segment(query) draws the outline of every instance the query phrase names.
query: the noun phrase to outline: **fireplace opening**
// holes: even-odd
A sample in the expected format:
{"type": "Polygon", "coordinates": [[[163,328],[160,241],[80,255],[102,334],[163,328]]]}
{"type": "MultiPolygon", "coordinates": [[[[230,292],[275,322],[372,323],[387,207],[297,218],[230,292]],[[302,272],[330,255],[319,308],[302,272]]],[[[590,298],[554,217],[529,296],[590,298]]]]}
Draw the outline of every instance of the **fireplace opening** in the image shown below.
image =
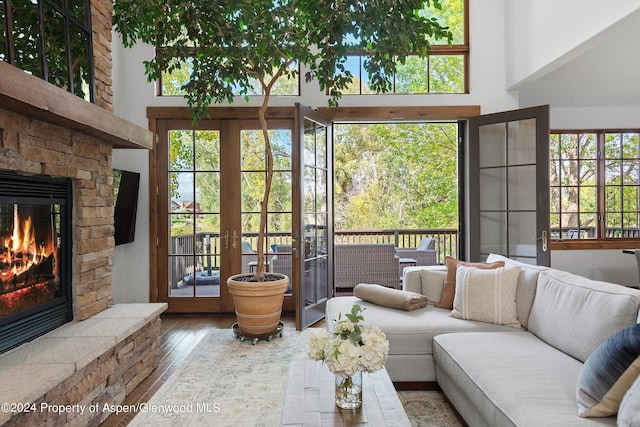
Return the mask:
{"type": "Polygon", "coordinates": [[[54,329],[72,320],[71,271],[71,217],[72,201],[70,180],[40,176],[34,177],[2,172],[0,176],[0,353],[20,345],[54,329]]]}

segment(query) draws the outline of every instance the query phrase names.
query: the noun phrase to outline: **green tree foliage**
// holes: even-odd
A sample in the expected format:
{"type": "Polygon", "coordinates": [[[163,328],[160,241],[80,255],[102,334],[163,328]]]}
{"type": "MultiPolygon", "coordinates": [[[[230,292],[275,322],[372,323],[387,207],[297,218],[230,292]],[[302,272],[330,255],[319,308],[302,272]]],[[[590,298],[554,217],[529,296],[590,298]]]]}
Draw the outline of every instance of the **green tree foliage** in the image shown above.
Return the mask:
{"type": "Polygon", "coordinates": [[[336,125],[335,152],[336,173],[335,186],[335,220],[337,229],[381,229],[440,228],[457,227],[457,125],[453,123],[409,123],[405,124],[336,125]]]}

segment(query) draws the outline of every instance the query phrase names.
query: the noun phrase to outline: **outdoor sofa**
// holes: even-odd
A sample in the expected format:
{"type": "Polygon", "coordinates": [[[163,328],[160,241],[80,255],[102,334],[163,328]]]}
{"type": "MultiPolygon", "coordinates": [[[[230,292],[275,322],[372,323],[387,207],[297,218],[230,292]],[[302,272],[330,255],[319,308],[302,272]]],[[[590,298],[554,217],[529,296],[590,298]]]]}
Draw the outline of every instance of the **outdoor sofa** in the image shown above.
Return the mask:
{"type": "Polygon", "coordinates": [[[399,273],[400,261],[393,244],[379,243],[381,244],[335,244],[334,252],[335,287],[339,289],[352,288],[362,282],[372,283],[372,281],[383,286],[397,289],[401,286],[399,273]]]}
{"type": "MultiPolygon", "coordinates": [[[[452,317],[453,310],[434,307],[442,299],[444,282],[447,274],[445,266],[405,268],[404,285],[406,290],[427,297],[430,302],[426,307],[407,311],[372,303],[353,296],[336,297],[328,301],[326,309],[327,328],[331,329],[339,314],[349,312],[353,304],[361,304],[366,324],[378,325],[389,339],[390,349],[386,367],[393,382],[436,382],[469,426],[549,426],[616,425],[616,415],[600,418],[578,417],[577,387],[584,363],[596,349],[600,351],[609,337],[629,327],[637,332],[640,291],[615,284],[595,281],[559,270],[525,264],[492,254],[486,262],[504,262],[506,267],[521,267],[516,277],[515,306],[510,308],[520,325],[500,325],[486,321],[466,320],[452,317]]],[[[640,426],[640,378],[625,396],[625,426],[640,426]]],[[[458,272],[465,273],[477,271],[458,267],[458,272]]],[[[456,286],[458,307],[462,299],[456,286]]],[[[639,369],[640,356],[634,366],[639,369]]]]}

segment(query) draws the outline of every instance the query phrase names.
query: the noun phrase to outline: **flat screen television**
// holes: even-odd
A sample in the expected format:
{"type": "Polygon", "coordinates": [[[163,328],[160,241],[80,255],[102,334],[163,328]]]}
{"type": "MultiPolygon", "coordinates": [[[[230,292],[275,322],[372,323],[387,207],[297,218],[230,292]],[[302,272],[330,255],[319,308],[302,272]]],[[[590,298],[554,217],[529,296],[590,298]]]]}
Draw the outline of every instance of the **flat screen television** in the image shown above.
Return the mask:
{"type": "Polygon", "coordinates": [[[137,209],[139,188],[140,174],[136,172],[114,169],[113,174],[114,209],[115,245],[120,245],[133,242],[135,237],[135,230],[137,209]]]}

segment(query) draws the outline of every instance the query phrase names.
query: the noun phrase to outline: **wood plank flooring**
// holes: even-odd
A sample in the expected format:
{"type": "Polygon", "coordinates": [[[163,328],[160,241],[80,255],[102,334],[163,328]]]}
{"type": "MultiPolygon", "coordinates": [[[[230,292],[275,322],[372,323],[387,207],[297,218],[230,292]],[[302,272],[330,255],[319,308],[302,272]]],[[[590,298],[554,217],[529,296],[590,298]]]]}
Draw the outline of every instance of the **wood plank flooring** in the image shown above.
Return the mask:
{"type": "MultiPolygon", "coordinates": [[[[133,405],[140,403],[148,402],[153,395],[180,366],[205,335],[212,329],[230,329],[236,320],[235,315],[231,314],[222,314],[218,315],[165,315],[161,317],[160,359],[158,367],[141,383],[136,387],[124,401],[122,405],[133,405]]],[[[100,425],[106,427],[126,426],[137,415],[130,413],[113,414],[100,425]]],[[[282,320],[288,327],[295,327],[295,318],[291,315],[283,315],[282,320]]]]}

